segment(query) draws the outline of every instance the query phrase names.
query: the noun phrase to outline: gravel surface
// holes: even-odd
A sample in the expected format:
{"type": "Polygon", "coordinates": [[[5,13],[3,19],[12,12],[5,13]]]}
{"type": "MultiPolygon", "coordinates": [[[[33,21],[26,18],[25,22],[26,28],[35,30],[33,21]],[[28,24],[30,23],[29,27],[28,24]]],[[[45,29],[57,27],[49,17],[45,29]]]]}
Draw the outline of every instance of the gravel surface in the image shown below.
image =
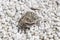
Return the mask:
{"type": "Polygon", "coordinates": [[[0,0],[0,40],[60,40],[60,0],[0,0]],[[39,22],[40,23],[39,26],[35,25],[34,24],[31,28],[30,26],[30,30],[26,30],[27,33],[25,35],[23,30],[21,33],[21,29],[18,33],[18,27],[17,27],[19,19],[20,19],[22,15],[24,15],[27,11],[31,11],[34,12],[41,18],[39,22]]]}

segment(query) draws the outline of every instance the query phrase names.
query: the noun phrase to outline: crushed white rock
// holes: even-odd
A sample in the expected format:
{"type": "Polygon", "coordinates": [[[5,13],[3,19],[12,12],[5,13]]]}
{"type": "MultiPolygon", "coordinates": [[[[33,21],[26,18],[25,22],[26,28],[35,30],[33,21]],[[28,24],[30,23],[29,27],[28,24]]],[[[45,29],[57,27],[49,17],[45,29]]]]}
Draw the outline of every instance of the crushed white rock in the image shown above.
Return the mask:
{"type": "Polygon", "coordinates": [[[60,40],[60,0],[0,0],[0,40],[60,40]],[[17,27],[19,19],[20,19],[22,15],[26,13],[28,11],[32,11],[38,14],[38,15],[41,19],[40,20],[40,24],[38,28],[36,25],[35,25],[30,28],[30,30],[26,30],[27,32],[25,35],[23,31],[21,34],[21,30],[19,33],[18,31],[18,27],[17,27]],[[40,9],[38,10],[32,10],[31,8],[36,9],[40,9]],[[34,26],[35,26],[35,27],[34,28],[34,26]]]}

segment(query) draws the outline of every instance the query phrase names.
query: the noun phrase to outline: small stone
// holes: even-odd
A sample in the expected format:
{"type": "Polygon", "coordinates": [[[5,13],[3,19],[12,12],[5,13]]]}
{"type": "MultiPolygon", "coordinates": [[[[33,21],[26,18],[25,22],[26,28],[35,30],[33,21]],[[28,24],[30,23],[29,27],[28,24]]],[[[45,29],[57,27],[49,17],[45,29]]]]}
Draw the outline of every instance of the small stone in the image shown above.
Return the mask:
{"type": "Polygon", "coordinates": [[[8,16],[13,17],[15,15],[15,11],[11,12],[12,11],[8,10],[7,13],[8,16]]]}
{"type": "Polygon", "coordinates": [[[1,39],[4,35],[1,30],[0,32],[0,37],[1,39]]]}
{"type": "Polygon", "coordinates": [[[31,7],[32,10],[39,10],[39,8],[35,8],[31,7]]]}

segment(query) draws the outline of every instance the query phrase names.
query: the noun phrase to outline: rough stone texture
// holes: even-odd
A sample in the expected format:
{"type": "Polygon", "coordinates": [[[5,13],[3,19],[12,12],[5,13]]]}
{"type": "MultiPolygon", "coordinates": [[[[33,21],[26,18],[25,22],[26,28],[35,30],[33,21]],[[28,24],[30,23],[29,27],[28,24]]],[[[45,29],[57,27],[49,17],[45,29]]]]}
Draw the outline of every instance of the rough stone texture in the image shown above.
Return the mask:
{"type": "Polygon", "coordinates": [[[0,40],[60,40],[60,0],[0,0],[0,40]],[[27,30],[27,32],[25,35],[23,31],[21,34],[21,30],[19,33],[18,31],[18,27],[17,29],[18,22],[22,15],[23,15],[28,11],[32,11],[38,14],[38,15],[41,19],[40,18],[41,22],[40,20],[40,26],[39,27],[35,25],[34,25],[29,29],[31,30],[27,30]],[[37,9],[39,10],[34,10],[37,9]],[[31,9],[32,8],[34,9],[31,9]],[[34,28],[34,26],[35,26],[35,27],[34,28]]]}

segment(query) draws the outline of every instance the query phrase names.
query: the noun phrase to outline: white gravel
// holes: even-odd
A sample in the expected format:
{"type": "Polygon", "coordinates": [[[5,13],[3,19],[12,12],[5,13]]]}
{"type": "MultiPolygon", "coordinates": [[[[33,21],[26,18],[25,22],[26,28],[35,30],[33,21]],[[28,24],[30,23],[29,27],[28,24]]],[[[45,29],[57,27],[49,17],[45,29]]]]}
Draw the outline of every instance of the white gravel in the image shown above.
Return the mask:
{"type": "Polygon", "coordinates": [[[0,40],[60,40],[60,0],[0,0],[0,40]],[[27,32],[25,35],[23,31],[21,34],[21,30],[19,33],[18,31],[18,27],[17,27],[19,19],[20,19],[22,15],[26,13],[28,11],[32,11],[38,14],[38,15],[41,19],[40,18],[40,23],[39,28],[37,25],[33,25],[30,29],[31,30],[27,30],[27,32]],[[32,10],[31,8],[40,9],[38,10],[32,10]],[[33,27],[34,26],[36,27],[33,27]]]}

